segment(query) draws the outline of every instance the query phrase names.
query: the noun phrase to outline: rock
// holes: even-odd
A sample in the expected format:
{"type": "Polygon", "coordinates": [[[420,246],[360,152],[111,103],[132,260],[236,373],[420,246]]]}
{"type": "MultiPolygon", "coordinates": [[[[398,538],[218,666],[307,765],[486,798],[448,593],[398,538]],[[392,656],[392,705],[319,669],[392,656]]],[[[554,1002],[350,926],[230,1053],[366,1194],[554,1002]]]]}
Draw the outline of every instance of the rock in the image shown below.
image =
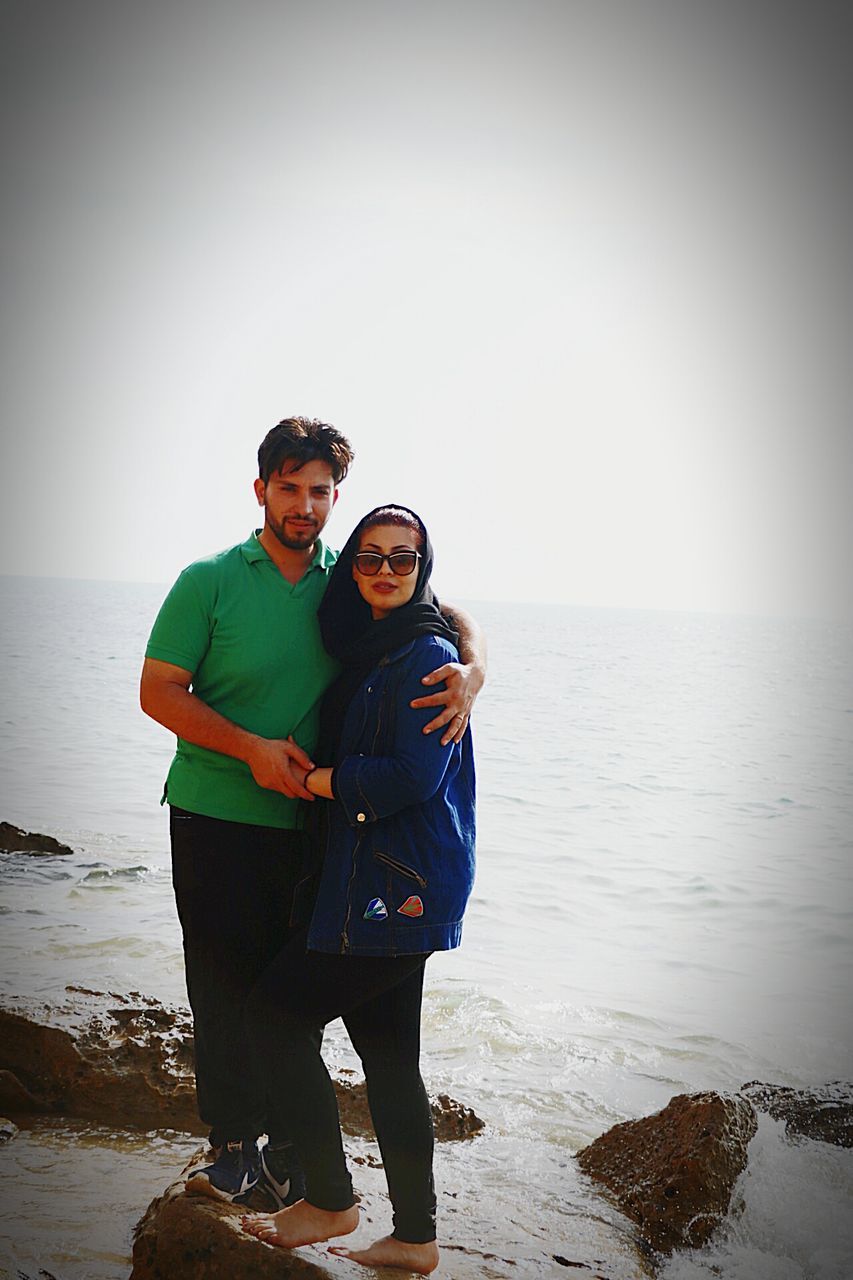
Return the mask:
{"type": "Polygon", "coordinates": [[[18,1113],[35,1112],[45,1109],[40,1101],[26,1089],[14,1073],[7,1070],[0,1070],[0,1107],[11,1112],[18,1113]]]}
{"type": "Polygon", "coordinates": [[[743,1086],[741,1092],[757,1110],[769,1113],[773,1118],[784,1122],[788,1132],[847,1148],[853,1147],[853,1084],[842,1082],[836,1082],[808,1090],[796,1090],[789,1087],[753,1081],[743,1086]]]}
{"type": "Polygon", "coordinates": [[[4,1117],[0,1117],[0,1144],[4,1144],[14,1138],[18,1131],[18,1127],[8,1119],[4,1117]]]}
{"type": "Polygon", "coordinates": [[[660,1112],[645,1118],[616,1125],[576,1156],[582,1170],[608,1188],[625,1214],[640,1226],[641,1240],[657,1252],[668,1253],[679,1246],[702,1247],[728,1210],[735,1181],[746,1165],[748,1145],[757,1128],[754,1110],[745,1099],[705,1093],[677,1096],[660,1112]]]}
{"type": "MultiPolygon", "coordinates": [[[[485,1128],[485,1123],[475,1112],[444,1094],[430,1100],[436,1141],[450,1141],[468,1138],[485,1128]]],[[[372,1138],[374,1134],[364,1081],[351,1082],[340,1077],[334,1081],[342,1127],[346,1133],[372,1138]]]]}
{"type": "Polygon", "coordinates": [[[76,993],[67,1005],[38,1012],[0,1009],[0,1064],[30,1096],[28,1108],[130,1128],[169,1128],[198,1133],[203,1131],[195,1107],[188,1016],[181,1011],[165,1009],[153,1001],[132,1003],[125,997],[119,1007],[109,1007],[103,998],[76,993]]]}
{"type": "MultiPolygon", "coordinates": [[[[38,1111],[89,1119],[124,1128],[169,1128],[200,1135],[208,1130],[197,1115],[193,1069],[193,1042],[191,1018],[186,1010],[169,1008],[133,992],[128,997],[68,986],[68,1003],[59,1007],[0,1009],[0,1102],[9,1112],[38,1111]]],[[[438,1141],[466,1138],[485,1127],[474,1112],[443,1094],[431,1102],[438,1141]]],[[[355,1135],[373,1135],[364,1082],[341,1077],[335,1082],[343,1129],[355,1135]]]]}
{"type": "Polygon", "coordinates": [[[263,1244],[241,1230],[240,1218],[245,1208],[202,1197],[184,1195],[182,1178],[170,1186],[163,1195],[154,1200],[137,1226],[134,1235],[131,1280],[223,1280],[234,1280],[242,1275],[257,1280],[282,1280],[287,1276],[328,1280],[330,1271],[308,1260],[305,1249],[295,1252],[263,1244]]]}
{"type": "Polygon", "coordinates": [[[71,855],[74,851],[68,846],[47,835],[26,832],[19,828],[6,822],[0,822],[0,852],[13,853],[24,853],[36,856],[55,855],[71,855]]]}
{"type": "Polygon", "coordinates": [[[440,1094],[431,1102],[436,1141],[445,1141],[467,1138],[484,1129],[486,1123],[476,1115],[474,1111],[457,1102],[446,1094],[440,1094]]]}

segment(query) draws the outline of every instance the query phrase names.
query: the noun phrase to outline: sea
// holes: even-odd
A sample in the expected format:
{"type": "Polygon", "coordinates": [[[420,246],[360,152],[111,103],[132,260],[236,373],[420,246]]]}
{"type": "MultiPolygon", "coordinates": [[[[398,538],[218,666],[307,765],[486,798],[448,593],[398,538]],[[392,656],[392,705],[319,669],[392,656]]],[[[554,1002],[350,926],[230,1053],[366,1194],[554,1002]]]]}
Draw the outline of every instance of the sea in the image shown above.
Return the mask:
{"type": "MultiPolygon", "coordinates": [[[[478,767],[478,875],[460,950],[430,960],[425,1001],[423,1068],[429,1090],[463,1100],[487,1122],[485,1133],[467,1144],[443,1144],[436,1159],[441,1204],[460,1209],[454,1183],[479,1201],[478,1222],[488,1228],[489,1202],[504,1219],[539,1223],[542,1235],[581,1218],[571,1156],[615,1123],[659,1110],[677,1093],[736,1089],[753,1079],[801,1088],[853,1079],[853,631],[844,622],[507,603],[471,603],[490,640],[489,674],[472,723],[478,767]]],[[[180,936],[170,885],[166,810],[159,803],[174,740],[138,709],[138,677],[145,641],[165,588],[152,584],[0,578],[0,819],[60,838],[75,850],[73,857],[1,857],[2,993],[57,1003],[69,984],[186,1004],[180,936]]],[[[117,1280],[129,1274],[132,1225],[198,1144],[186,1134],[123,1134],[87,1123],[37,1120],[1,1147],[0,1275],[51,1273],[61,1280],[117,1280]]],[[[853,1275],[853,1152],[787,1134],[782,1124],[763,1115],[729,1215],[706,1248],[681,1253],[661,1266],[660,1280],[849,1280],[853,1275]]],[[[335,1053],[350,1053],[340,1024],[328,1033],[335,1053]]],[[[546,1274],[523,1266],[522,1249],[511,1275],[546,1274]]]]}

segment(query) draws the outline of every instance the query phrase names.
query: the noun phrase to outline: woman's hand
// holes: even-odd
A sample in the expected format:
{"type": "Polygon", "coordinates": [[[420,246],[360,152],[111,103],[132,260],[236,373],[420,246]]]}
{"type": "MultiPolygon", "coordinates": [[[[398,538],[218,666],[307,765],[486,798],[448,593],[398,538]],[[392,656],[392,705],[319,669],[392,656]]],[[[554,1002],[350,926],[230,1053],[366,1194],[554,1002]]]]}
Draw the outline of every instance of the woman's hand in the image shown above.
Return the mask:
{"type": "Polygon", "coordinates": [[[288,735],[287,741],[293,748],[295,752],[299,752],[302,759],[308,767],[301,771],[294,765],[295,771],[300,775],[300,795],[312,801],[318,797],[329,799],[334,799],[331,784],[333,768],[314,766],[298,745],[292,735],[288,735]]]}
{"type": "Polygon", "coordinates": [[[334,799],[332,787],[332,779],[333,769],[329,767],[315,767],[306,774],[304,785],[313,796],[328,799],[334,799]]]}
{"type": "Polygon", "coordinates": [[[475,664],[447,663],[422,678],[421,683],[428,686],[444,682],[446,686],[444,690],[415,699],[409,705],[414,709],[436,706],[443,709],[423,730],[423,734],[428,734],[447,725],[447,729],[441,740],[442,745],[460,742],[466,732],[472,708],[485,679],[485,674],[481,667],[475,664]]]}

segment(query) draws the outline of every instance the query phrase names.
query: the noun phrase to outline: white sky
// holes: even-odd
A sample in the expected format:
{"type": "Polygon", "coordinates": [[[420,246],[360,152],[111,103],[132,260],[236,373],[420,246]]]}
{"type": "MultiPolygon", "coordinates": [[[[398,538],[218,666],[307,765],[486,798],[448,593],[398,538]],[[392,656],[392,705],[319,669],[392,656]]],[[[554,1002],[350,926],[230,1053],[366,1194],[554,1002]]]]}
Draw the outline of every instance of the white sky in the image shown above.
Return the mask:
{"type": "Polygon", "coordinates": [[[849,130],[849,10],[836,4],[483,2],[144,3],[24,0],[9,5],[4,66],[3,467],[1,572],[170,581],[189,560],[243,539],[258,520],[252,490],[257,444],[270,426],[290,412],[325,418],[351,437],[358,457],[328,532],[340,546],[359,515],[381,500],[411,504],[429,523],[437,553],[436,588],[448,596],[731,611],[835,614],[850,609],[852,283],[849,130]]]}

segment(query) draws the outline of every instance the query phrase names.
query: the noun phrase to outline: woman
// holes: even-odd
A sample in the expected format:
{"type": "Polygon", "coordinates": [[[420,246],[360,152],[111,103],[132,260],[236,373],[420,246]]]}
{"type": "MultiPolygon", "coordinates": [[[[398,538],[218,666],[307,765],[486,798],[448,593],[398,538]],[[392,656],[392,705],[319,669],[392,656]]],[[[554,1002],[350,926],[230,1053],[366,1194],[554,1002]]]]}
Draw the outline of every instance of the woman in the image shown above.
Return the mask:
{"type": "Polygon", "coordinates": [[[432,951],[457,947],[474,871],[474,772],[470,734],[449,747],[422,731],[430,715],[409,705],[421,692],[421,677],[440,663],[457,660],[454,635],[438,609],[428,582],[434,557],[421,519],[404,507],[380,507],[362,519],[341,554],[319,615],[325,647],[344,664],[342,674],[325,697],[322,740],[336,763],[308,771],[305,784],[315,797],[328,801],[326,852],[308,935],[289,944],[263,976],[251,997],[248,1016],[255,1050],[273,1063],[280,1088],[271,1103],[277,1127],[293,1136],[306,1176],[305,1199],[274,1214],[245,1216],[244,1228],[269,1243],[291,1248],[350,1233],[358,1226],[358,1211],[343,1153],[334,1089],[320,1054],[321,1026],[341,1015],[364,1067],[370,1105],[394,1213],[394,1232],[363,1250],[332,1249],[368,1266],[395,1266],[426,1275],[437,1267],[432,1118],[419,1067],[421,1001],[425,961],[432,951]]]}

